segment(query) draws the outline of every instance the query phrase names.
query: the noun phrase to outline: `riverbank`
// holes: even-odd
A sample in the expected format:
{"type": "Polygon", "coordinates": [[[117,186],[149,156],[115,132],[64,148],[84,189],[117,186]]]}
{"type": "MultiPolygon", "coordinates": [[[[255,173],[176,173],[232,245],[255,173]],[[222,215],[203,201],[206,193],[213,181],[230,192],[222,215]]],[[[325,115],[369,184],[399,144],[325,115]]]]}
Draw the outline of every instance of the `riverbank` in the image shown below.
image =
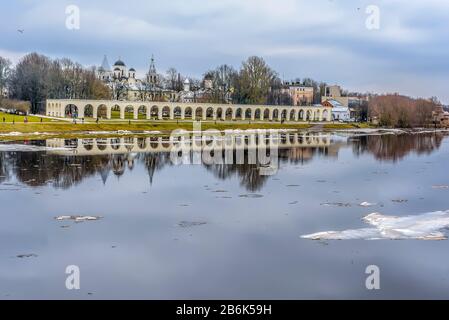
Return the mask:
{"type": "MultiPolygon", "coordinates": [[[[0,139],[9,140],[38,139],[49,136],[61,138],[82,137],[86,136],[93,137],[99,136],[103,137],[126,133],[127,134],[168,134],[172,131],[178,129],[183,129],[189,131],[193,131],[193,121],[111,121],[107,120],[101,121],[98,124],[94,122],[78,123],[45,119],[42,123],[35,121],[27,123],[0,123],[0,139]]],[[[293,123],[267,122],[249,122],[239,121],[234,122],[228,121],[224,122],[220,121],[203,121],[201,124],[201,130],[215,129],[221,131],[232,129],[244,130],[249,129],[272,129],[305,130],[319,128],[319,131],[329,131],[341,129],[348,129],[371,128],[368,124],[332,123],[319,124],[309,123],[293,123]]],[[[35,120],[37,117],[30,116],[28,117],[35,120]]]]}

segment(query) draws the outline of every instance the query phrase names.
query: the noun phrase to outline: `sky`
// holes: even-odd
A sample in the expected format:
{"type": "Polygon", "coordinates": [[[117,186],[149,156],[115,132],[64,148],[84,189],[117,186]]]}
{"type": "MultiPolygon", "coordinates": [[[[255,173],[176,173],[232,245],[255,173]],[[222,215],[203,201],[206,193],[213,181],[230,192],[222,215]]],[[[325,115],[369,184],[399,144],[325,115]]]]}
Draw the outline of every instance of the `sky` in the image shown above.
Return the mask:
{"type": "Polygon", "coordinates": [[[105,53],[111,65],[120,57],[128,66],[136,68],[138,77],[143,77],[148,70],[150,58],[153,53],[158,71],[163,74],[170,67],[174,67],[185,76],[200,78],[206,71],[225,63],[239,68],[243,60],[253,55],[262,56],[284,81],[308,77],[331,84],[338,84],[349,91],[388,93],[396,92],[416,97],[437,96],[444,104],[449,104],[449,0],[396,0],[380,1],[316,0],[312,1],[290,0],[120,0],[15,0],[0,2],[0,55],[16,63],[25,53],[36,52],[55,58],[68,57],[87,66],[100,65],[105,53]],[[67,28],[66,22],[73,22],[72,17],[65,9],[71,4],[79,8],[79,28],[67,28]],[[371,10],[374,5],[379,14],[371,10]]]}

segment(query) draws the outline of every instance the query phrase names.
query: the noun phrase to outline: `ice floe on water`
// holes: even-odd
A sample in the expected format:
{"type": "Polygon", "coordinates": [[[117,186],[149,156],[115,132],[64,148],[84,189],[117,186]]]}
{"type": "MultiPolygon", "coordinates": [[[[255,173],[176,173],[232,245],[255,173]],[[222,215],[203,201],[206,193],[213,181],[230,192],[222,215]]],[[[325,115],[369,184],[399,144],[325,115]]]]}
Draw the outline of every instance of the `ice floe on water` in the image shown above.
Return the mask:
{"type": "Polygon", "coordinates": [[[28,133],[18,132],[8,132],[6,133],[0,133],[0,137],[7,137],[26,136],[35,136],[40,135],[38,136],[45,135],[54,135],[57,133],[39,132],[35,132],[31,133],[27,132],[28,133]]]}
{"type": "Polygon", "coordinates": [[[367,201],[360,203],[359,206],[366,207],[375,206],[378,204],[376,203],[365,202],[367,201]]]}
{"type": "Polygon", "coordinates": [[[431,187],[434,189],[449,189],[449,186],[447,185],[435,185],[431,187]]]}
{"type": "Polygon", "coordinates": [[[335,202],[324,202],[326,203],[321,203],[320,205],[324,206],[328,206],[345,207],[351,207],[351,203],[335,202]]]}
{"type": "Polygon", "coordinates": [[[59,216],[55,217],[56,220],[61,221],[72,220],[76,222],[93,221],[95,221],[100,219],[103,217],[97,216],[88,216],[70,215],[61,215],[63,216],[59,216]]]}
{"type": "Polygon", "coordinates": [[[10,151],[19,152],[26,152],[47,151],[52,151],[56,150],[67,151],[71,150],[71,148],[61,147],[50,147],[33,145],[17,144],[6,144],[0,143],[0,152],[12,152],[10,151]]]}
{"type": "Polygon", "coordinates": [[[301,238],[315,240],[347,240],[351,239],[374,240],[386,239],[395,240],[405,240],[409,239],[424,240],[446,240],[447,236],[441,230],[449,228],[449,210],[445,211],[438,211],[409,216],[390,216],[379,213],[372,213],[364,217],[363,221],[373,226],[369,228],[351,229],[340,231],[325,231],[301,236],[301,238]]]}

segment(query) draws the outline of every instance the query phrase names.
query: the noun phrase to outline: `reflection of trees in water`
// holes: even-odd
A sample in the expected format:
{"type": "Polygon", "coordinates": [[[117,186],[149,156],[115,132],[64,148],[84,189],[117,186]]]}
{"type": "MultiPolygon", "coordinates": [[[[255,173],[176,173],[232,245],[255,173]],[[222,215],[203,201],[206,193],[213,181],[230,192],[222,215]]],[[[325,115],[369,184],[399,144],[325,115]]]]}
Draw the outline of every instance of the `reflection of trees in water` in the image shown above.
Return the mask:
{"type": "Polygon", "coordinates": [[[170,164],[171,164],[170,158],[170,154],[168,153],[149,153],[147,154],[143,154],[141,155],[149,176],[150,184],[152,184],[154,175],[156,171],[162,169],[165,165],[170,164]]]}
{"type": "Polygon", "coordinates": [[[0,183],[2,183],[4,181],[8,180],[8,172],[6,160],[6,153],[0,153],[0,183]]]}
{"type": "Polygon", "coordinates": [[[294,148],[282,149],[279,150],[279,161],[282,163],[289,163],[297,165],[298,164],[304,164],[312,160],[316,156],[321,155],[326,156],[330,156],[329,147],[292,147],[294,148]]]}
{"type": "Polygon", "coordinates": [[[240,178],[240,185],[244,187],[249,191],[256,191],[261,189],[264,184],[267,180],[268,176],[260,175],[259,168],[256,164],[220,164],[216,165],[205,165],[206,169],[211,172],[212,172],[215,177],[224,180],[236,176],[240,178]]]}
{"type": "MultiPolygon", "coordinates": [[[[85,178],[100,175],[104,184],[110,174],[120,177],[128,170],[132,170],[137,163],[141,163],[146,169],[151,183],[152,183],[156,172],[167,166],[171,166],[170,153],[134,153],[107,155],[77,156],[62,156],[54,155],[43,152],[0,152],[0,182],[10,179],[12,175],[16,176],[18,181],[31,186],[39,186],[50,184],[57,188],[66,189],[80,182],[85,178]]],[[[428,154],[440,147],[445,135],[435,134],[396,135],[381,135],[363,136],[349,139],[348,144],[352,146],[354,154],[372,153],[376,159],[397,161],[413,151],[419,154],[428,154]]],[[[249,191],[259,191],[267,181],[268,177],[260,174],[260,165],[248,163],[247,151],[245,151],[245,164],[236,164],[204,165],[207,171],[212,172],[216,178],[224,180],[233,177],[239,177],[241,185],[249,191]]],[[[326,147],[301,147],[278,149],[279,166],[286,163],[299,164],[307,163],[317,156],[334,157],[338,156],[338,150],[343,143],[338,142],[326,147]]],[[[234,160],[236,156],[234,152],[234,160]]]]}
{"type": "Polygon", "coordinates": [[[396,161],[401,159],[411,152],[414,152],[419,155],[424,154],[429,154],[438,149],[441,145],[444,135],[440,133],[431,133],[427,134],[421,133],[423,134],[375,135],[361,136],[356,139],[351,140],[354,154],[359,155],[367,152],[373,154],[377,160],[383,160],[396,161]]]}
{"type": "Polygon", "coordinates": [[[50,184],[57,188],[66,189],[80,182],[85,178],[94,175],[102,170],[107,162],[104,158],[108,156],[96,156],[92,157],[82,156],[78,157],[72,156],[59,156],[49,155],[42,152],[18,152],[9,158],[9,163],[17,180],[30,186],[41,186],[46,184],[50,184]]]}

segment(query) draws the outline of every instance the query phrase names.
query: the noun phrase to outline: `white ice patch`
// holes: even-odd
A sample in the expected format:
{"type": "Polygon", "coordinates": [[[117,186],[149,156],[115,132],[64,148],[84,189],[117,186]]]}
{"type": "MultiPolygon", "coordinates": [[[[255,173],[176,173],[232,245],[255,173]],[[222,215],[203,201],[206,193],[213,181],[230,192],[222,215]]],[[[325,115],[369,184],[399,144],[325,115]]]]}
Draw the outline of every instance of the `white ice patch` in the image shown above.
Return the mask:
{"type": "Polygon", "coordinates": [[[449,228],[449,210],[445,211],[440,211],[425,213],[419,215],[398,217],[399,216],[389,216],[378,213],[371,213],[363,218],[364,222],[374,226],[370,228],[352,229],[341,231],[327,231],[301,236],[301,238],[315,240],[346,240],[351,239],[374,240],[384,239],[397,240],[415,239],[418,240],[446,240],[447,236],[440,230],[449,228]]]}
{"type": "Polygon", "coordinates": [[[365,207],[376,206],[377,204],[378,203],[363,202],[359,204],[360,206],[365,207]]]}
{"type": "Polygon", "coordinates": [[[95,221],[100,219],[103,217],[95,216],[77,216],[71,215],[73,216],[66,215],[62,215],[64,216],[59,216],[54,218],[59,221],[72,220],[76,222],[91,221],[95,221]]]}
{"type": "Polygon", "coordinates": [[[63,151],[72,150],[71,148],[57,147],[57,148],[42,146],[29,145],[21,144],[0,144],[0,152],[12,152],[10,151],[19,152],[29,152],[48,151],[52,151],[59,150],[63,151]]]}
{"type": "Polygon", "coordinates": [[[37,136],[37,135],[41,136],[50,135],[54,135],[57,133],[39,132],[28,133],[16,132],[9,132],[7,133],[0,133],[0,136],[3,137],[8,137],[25,136],[29,136],[33,135],[37,136]]]}

